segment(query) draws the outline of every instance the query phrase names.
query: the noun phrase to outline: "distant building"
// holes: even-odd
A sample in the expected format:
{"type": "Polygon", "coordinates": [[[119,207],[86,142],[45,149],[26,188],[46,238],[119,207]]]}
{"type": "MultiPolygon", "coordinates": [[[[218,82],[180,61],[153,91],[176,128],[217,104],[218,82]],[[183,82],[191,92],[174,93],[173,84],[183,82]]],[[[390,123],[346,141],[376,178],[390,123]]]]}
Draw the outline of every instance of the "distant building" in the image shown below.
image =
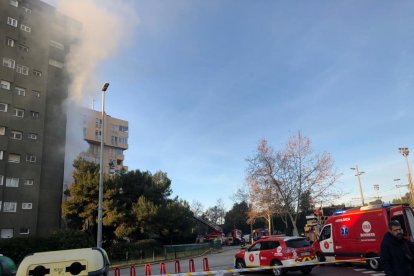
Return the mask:
{"type": "Polygon", "coordinates": [[[82,28],[78,23],[59,13],[51,6],[38,0],[0,0],[0,7],[0,173],[0,238],[6,238],[33,235],[45,236],[61,226],[61,206],[63,186],[66,127],[66,113],[63,104],[68,95],[69,76],[64,64],[70,45],[76,42],[67,34],[77,32],[82,28]]]}
{"type": "MultiPolygon", "coordinates": [[[[122,170],[127,171],[128,167],[124,165],[124,151],[128,149],[128,122],[120,119],[114,118],[106,114],[105,120],[104,137],[103,166],[105,174],[112,174],[121,172],[122,170]]],[[[84,126],[83,131],[83,136],[89,147],[87,151],[82,153],[81,155],[84,159],[100,164],[100,146],[102,130],[102,116],[100,111],[85,109],[83,114],[84,118],[83,122],[84,126]]]]}

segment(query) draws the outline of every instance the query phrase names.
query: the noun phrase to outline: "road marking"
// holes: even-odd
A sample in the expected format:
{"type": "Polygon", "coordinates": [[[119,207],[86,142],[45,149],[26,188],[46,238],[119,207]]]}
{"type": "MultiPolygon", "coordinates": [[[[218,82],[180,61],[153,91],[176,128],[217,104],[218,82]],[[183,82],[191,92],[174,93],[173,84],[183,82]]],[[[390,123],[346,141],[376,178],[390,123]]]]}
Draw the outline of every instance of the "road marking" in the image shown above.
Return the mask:
{"type": "Polygon", "coordinates": [[[360,268],[358,269],[354,269],[354,270],[359,272],[368,270],[364,268],[360,268]]]}

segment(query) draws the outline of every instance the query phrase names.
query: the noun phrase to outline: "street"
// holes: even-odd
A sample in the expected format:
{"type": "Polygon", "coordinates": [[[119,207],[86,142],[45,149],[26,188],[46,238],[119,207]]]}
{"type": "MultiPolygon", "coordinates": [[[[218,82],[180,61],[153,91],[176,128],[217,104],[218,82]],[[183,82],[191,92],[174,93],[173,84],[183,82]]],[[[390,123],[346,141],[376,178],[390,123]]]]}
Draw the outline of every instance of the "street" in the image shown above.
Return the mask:
{"type": "MultiPolygon", "coordinates": [[[[205,257],[207,260],[210,271],[223,271],[218,274],[225,274],[226,276],[235,275],[240,275],[240,273],[234,272],[228,272],[224,273],[223,270],[234,269],[233,260],[235,254],[240,248],[237,246],[232,247],[223,247],[223,249],[220,253],[211,254],[199,257],[193,259],[194,263],[195,272],[203,272],[203,259],[205,264],[205,257]]],[[[370,270],[363,265],[326,265],[322,266],[318,266],[313,269],[311,275],[329,275],[354,276],[360,275],[385,276],[384,272],[378,272],[370,270]]],[[[182,259],[180,262],[181,273],[185,273],[189,272],[190,259],[182,259]]],[[[167,262],[165,265],[167,274],[174,274],[176,262],[167,262]]],[[[160,263],[151,264],[151,275],[160,275],[160,263]]],[[[241,274],[251,276],[264,275],[271,275],[271,273],[267,271],[262,271],[260,272],[254,272],[243,273],[241,274]]],[[[137,276],[141,276],[145,275],[144,266],[137,266],[135,269],[137,276]]],[[[121,269],[121,276],[130,276],[130,268],[121,269]]],[[[304,275],[299,271],[294,272],[289,272],[288,275],[304,275]]],[[[111,271],[109,275],[113,275],[115,271],[111,271]]]]}

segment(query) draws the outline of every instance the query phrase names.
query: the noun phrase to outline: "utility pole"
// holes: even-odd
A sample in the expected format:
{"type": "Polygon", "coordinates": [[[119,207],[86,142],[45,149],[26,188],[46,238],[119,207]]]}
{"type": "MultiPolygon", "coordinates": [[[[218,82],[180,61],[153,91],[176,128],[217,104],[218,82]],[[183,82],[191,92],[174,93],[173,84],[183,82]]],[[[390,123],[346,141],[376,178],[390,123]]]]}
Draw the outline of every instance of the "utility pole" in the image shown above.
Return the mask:
{"type": "Polygon", "coordinates": [[[408,161],[409,149],[406,147],[402,148],[399,148],[400,153],[405,157],[406,164],[408,173],[408,185],[410,193],[410,204],[412,208],[414,205],[414,190],[412,180],[411,173],[408,161]]]}
{"type": "Polygon", "coordinates": [[[362,206],[365,206],[364,198],[360,176],[361,175],[366,172],[360,172],[357,165],[354,167],[349,169],[357,171],[356,172],[355,176],[357,176],[360,190],[360,194],[361,198],[362,206]]]}

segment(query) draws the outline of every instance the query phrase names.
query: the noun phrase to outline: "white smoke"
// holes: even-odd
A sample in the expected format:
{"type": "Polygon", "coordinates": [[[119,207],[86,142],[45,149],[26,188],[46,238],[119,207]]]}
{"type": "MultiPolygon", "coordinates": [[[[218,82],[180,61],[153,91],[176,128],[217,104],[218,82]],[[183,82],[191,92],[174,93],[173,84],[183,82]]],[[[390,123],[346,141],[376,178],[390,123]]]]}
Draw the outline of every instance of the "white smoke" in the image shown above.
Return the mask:
{"type": "MultiPolygon", "coordinates": [[[[76,29],[68,30],[69,34],[76,38],[76,43],[71,46],[66,62],[66,69],[69,73],[71,77],[71,84],[69,90],[69,96],[65,105],[67,109],[68,118],[67,122],[65,172],[64,184],[68,185],[72,183],[71,171],[73,170],[72,163],[82,151],[86,150],[87,145],[83,140],[83,119],[78,109],[91,103],[94,97],[99,98],[102,85],[96,78],[98,67],[101,62],[117,54],[122,41],[127,41],[132,33],[131,31],[138,22],[134,9],[125,2],[121,1],[85,0],[59,0],[56,5],[58,11],[75,20],[81,24],[81,29],[76,29]]],[[[100,82],[111,81],[108,79],[100,82]]]]}

